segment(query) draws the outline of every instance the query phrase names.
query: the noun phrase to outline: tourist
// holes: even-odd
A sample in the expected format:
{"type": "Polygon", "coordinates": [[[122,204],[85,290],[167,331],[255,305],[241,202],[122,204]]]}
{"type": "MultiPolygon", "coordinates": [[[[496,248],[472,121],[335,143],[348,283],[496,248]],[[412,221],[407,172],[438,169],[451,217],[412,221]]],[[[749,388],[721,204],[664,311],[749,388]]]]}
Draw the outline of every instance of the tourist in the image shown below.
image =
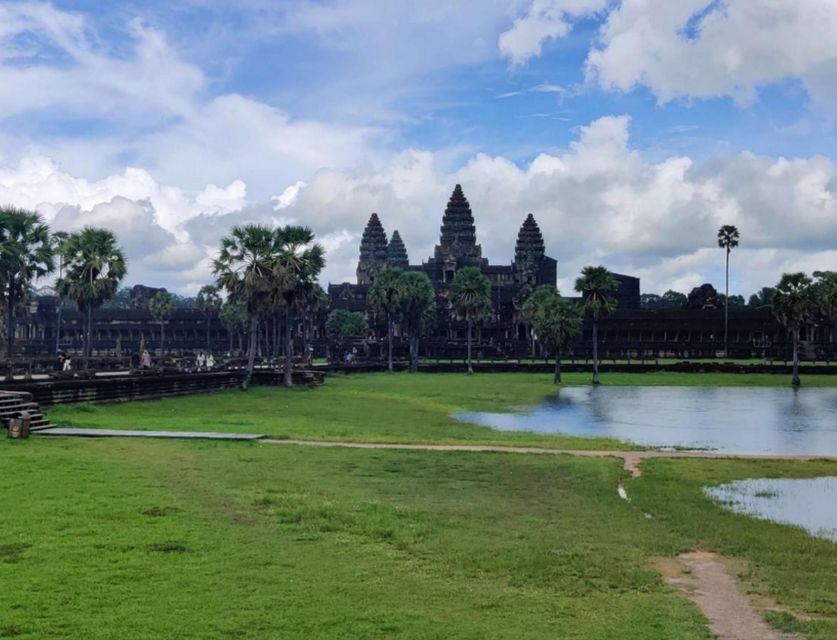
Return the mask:
{"type": "Polygon", "coordinates": [[[206,363],[206,358],[203,352],[199,352],[196,359],[196,366],[198,371],[202,370],[206,363]]]}
{"type": "Polygon", "coordinates": [[[149,369],[151,366],[151,357],[149,352],[146,349],[142,354],[140,362],[140,367],[143,369],[149,369]]]}
{"type": "Polygon", "coordinates": [[[69,357],[65,357],[63,361],[62,371],[67,372],[71,371],[72,369],[72,362],[70,358],[69,357]]]}
{"type": "Polygon", "coordinates": [[[59,351],[57,357],[57,365],[56,370],[59,371],[63,371],[63,366],[66,359],[66,356],[63,351],[59,351]]]}
{"type": "Polygon", "coordinates": [[[205,362],[206,368],[207,370],[211,370],[214,368],[215,364],[214,356],[211,353],[206,356],[205,362]]]}

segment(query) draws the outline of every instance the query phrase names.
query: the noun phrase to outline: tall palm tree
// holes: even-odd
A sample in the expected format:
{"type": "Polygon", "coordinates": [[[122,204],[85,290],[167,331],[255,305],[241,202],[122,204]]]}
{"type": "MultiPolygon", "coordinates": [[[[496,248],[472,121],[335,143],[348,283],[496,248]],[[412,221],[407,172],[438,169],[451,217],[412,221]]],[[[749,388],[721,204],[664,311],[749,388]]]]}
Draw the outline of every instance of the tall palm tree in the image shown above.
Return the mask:
{"type": "Polygon", "coordinates": [[[542,345],[555,353],[554,384],[561,384],[560,362],[562,349],[576,336],[581,332],[583,320],[583,310],[581,306],[561,297],[559,292],[553,286],[543,285],[536,290],[527,300],[522,309],[525,319],[530,323],[542,345]]]}
{"type": "Polygon", "coordinates": [[[219,313],[223,303],[218,291],[217,287],[210,285],[203,285],[199,291],[195,299],[196,305],[206,317],[206,344],[207,351],[211,351],[211,324],[212,316],[219,313]]]}
{"type": "Polygon", "coordinates": [[[246,390],[249,386],[253,373],[258,335],[259,320],[267,307],[271,293],[279,286],[275,272],[277,251],[276,233],[266,226],[249,224],[242,226],[234,226],[229,235],[222,238],[220,252],[213,264],[213,271],[216,277],[218,287],[226,290],[228,297],[242,302],[246,308],[249,321],[248,363],[242,389],[246,390]]]}
{"type": "Polygon", "coordinates": [[[393,372],[393,334],[394,320],[400,309],[402,292],[401,285],[402,270],[395,267],[385,267],[377,274],[368,294],[368,300],[373,309],[378,312],[386,314],[387,320],[388,362],[388,371],[393,372]]]}
{"type": "Polygon", "coordinates": [[[92,354],[92,310],[114,295],[127,270],[124,254],[119,246],[115,236],[111,231],[102,228],[86,227],[80,231],[70,234],[61,248],[61,254],[66,274],[56,284],[56,289],[59,295],[67,297],[76,302],[84,315],[85,331],[84,355],[88,357],[92,354]]]}
{"type": "Polygon", "coordinates": [[[10,207],[0,208],[0,283],[6,306],[6,356],[11,359],[14,341],[15,325],[15,310],[27,290],[35,280],[51,272],[54,268],[53,257],[53,248],[50,239],[48,227],[37,213],[10,207]]]}
{"type": "MultiPolygon", "coordinates": [[[[52,233],[51,237],[54,253],[59,257],[58,272],[58,281],[63,277],[63,258],[61,254],[61,250],[69,235],[67,232],[60,231],[52,233]]],[[[62,326],[62,320],[64,303],[63,296],[58,295],[57,310],[56,335],[56,354],[60,349],[62,326]]]]}
{"type": "Polygon", "coordinates": [[[779,322],[792,332],[793,344],[793,363],[792,386],[800,386],[799,371],[799,344],[800,330],[815,309],[815,304],[812,279],[803,272],[797,273],[784,273],[776,287],[772,300],[774,314],[779,322]]]}
{"type": "Polygon", "coordinates": [[[456,272],[451,284],[451,302],[457,313],[465,318],[467,325],[467,367],[469,375],[473,375],[472,358],[472,329],[474,320],[486,316],[491,310],[491,287],[490,282],[477,267],[464,267],[456,272]]]}
{"type": "Polygon", "coordinates": [[[277,251],[274,266],[274,273],[277,278],[285,303],[285,354],[284,383],[286,387],[292,387],[293,330],[292,323],[295,312],[300,310],[311,296],[313,291],[317,286],[317,278],[325,265],[325,252],[322,246],[314,242],[314,234],[308,227],[288,225],[276,229],[275,238],[277,251]]]}
{"type": "Polygon", "coordinates": [[[149,310],[154,318],[160,325],[160,355],[163,356],[165,352],[165,336],[164,327],[165,321],[171,317],[177,308],[177,301],[175,296],[165,291],[158,291],[149,301],[149,310]]]}
{"type": "Polygon", "coordinates": [[[410,358],[410,372],[414,373],[418,370],[419,337],[436,319],[435,296],[435,291],[429,278],[424,272],[402,272],[400,286],[401,292],[400,314],[408,335],[410,358]]]}
{"type": "Polygon", "coordinates": [[[617,303],[613,295],[618,287],[618,283],[606,267],[600,265],[583,267],[581,276],[575,281],[575,291],[581,293],[583,299],[582,303],[585,311],[592,318],[593,366],[593,376],[592,383],[596,385],[600,384],[598,366],[598,339],[597,332],[599,319],[613,312],[616,307],[617,303]]]}
{"type": "Polygon", "coordinates": [[[725,249],[726,258],[725,281],[724,324],[724,356],[728,358],[728,320],[729,298],[729,263],[731,250],[739,245],[739,230],[733,225],[723,225],[719,230],[717,235],[718,247],[725,249]]]}

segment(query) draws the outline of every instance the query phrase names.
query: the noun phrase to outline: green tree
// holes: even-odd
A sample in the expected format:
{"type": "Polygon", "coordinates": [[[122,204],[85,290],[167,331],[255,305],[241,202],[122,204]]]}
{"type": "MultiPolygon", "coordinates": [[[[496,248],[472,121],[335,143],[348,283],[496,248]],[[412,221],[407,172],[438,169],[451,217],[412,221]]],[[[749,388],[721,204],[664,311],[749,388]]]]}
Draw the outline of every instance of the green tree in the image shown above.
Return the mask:
{"type": "Polygon", "coordinates": [[[816,308],[812,279],[803,272],[796,273],[785,273],[775,288],[772,300],[774,314],[779,322],[792,333],[793,343],[793,366],[792,383],[795,387],[800,385],[799,372],[799,343],[800,329],[810,317],[816,308]]]}
{"type": "Polygon", "coordinates": [[[89,357],[92,350],[92,311],[115,293],[127,270],[125,257],[112,231],[100,228],[86,227],[83,230],[70,234],[60,251],[65,267],[65,276],[56,283],[58,294],[75,301],[85,318],[85,341],[84,354],[89,357]]]}
{"type": "Polygon", "coordinates": [[[278,245],[275,232],[266,226],[249,224],[244,226],[234,226],[229,235],[222,238],[219,256],[214,260],[213,269],[217,279],[217,286],[225,290],[230,298],[240,301],[246,307],[249,323],[249,339],[247,369],[241,388],[246,390],[249,386],[253,374],[257,344],[259,323],[262,314],[268,309],[271,295],[280,285],[276,270],[277,265],[278,245]]]}
{"type": "Polygon", "coordinates": [[[487,316],[491,310],[491,287],[490,282],[477,267],[464,267],[456,272],[451,284],[450,299],[454,310],[467,321],[467,367],[469,376],[473,374],[472,359],[472,329],[474,321],[487,316]]]}
{"type": "MultiPolygon", "coordinates": [[[[63,277],[63,258],[61,255],[61,250],[69,235],[67,232],[60,231],[52,233],[51,239],[54,254],[58,256],[59,260],[58,269],[58,281],[63,277]]],[[[63,316],[64,298],[56,293],[58,298],[57,305],[56,332],[56,353],[60,350],[63,316]]]]}
{"type": "Polygon", "coordinates": [[[618,285],[611,273],[602,265],[583,267],[581,276],[575,281],[575,290],[582,294],[584,311],[592,318],[593,368],[593,375],[592,384],[599,385],[598,356],[598,322],[601,317],[608,315],[616,308],[617,303],[612,294],[616,292],[618,285]]]}
{"type": "Polygon", "coordinates": [[[403,283],[401,277],[403,273],[401,269],[394,267],[385,267],[377,274],[368,294],[369,303],[376,312],[385,314],[387,319],[388,361],[388,371],[393,372],[393,331],[395,319],[400,310],[402,293],[401,287],[403,283]]]}
{"type": "MultiPolygon", "coordinates": [[[[724,301],[729,300],[729,266],[730,254],[733,248],[737,247],[739,243],[739,230],[733,225],[723,225],[719,230],[717,236],[718,247],[725,249],[725,255],[726,259],[725,266],[725,288],[724,301]]],[[[728,317],[729,305],[724,303],[724,355],[728,357],[728,317]]]]}
{"type": "Polygon", "coordinates": [[[160,355],[163,356],[165,352],[165,336],[164,327],[165,321],[171,317],[177,308],[177,300],[174,295],[165,291],[158,291],[149,301],[149,310],[153,318],[160,324],[160,355]]]}
{"type": "Polygon", "coordinates": [[[772,305],[772,298],[775,291],[774,287],[763,287],[760,291],[750,296],[748,302],[748,306],[755,307],[767,307],[772,305]]]}
{"type": "Polygon", "coordinates": [[[229,297],[223,304],[219,313],[219,318],[222,324],[228,333],[229,339],[229,346],[230,356],[233,352],[233,336],[247,330],[249,323],[249,319],[246,306],[245,304],[229,297]]]}
{"type": "Polygon", "coordinates": [[[421,335],[436,320],[435,305],[435,293],[432,283],[424,272],[402,272],[400,280],[401,298],[400,313],[403,323],[408,335],[410,359],[410,372],[416,372],[418,368],[419,339],[421,335]]]}
{"type": "Polygon", "coordinates": [[[366,319],[362,313],[349,311],[344,309],[334,309],[329,314],[326,323],[326,329],[331,336],[338,340],[341,353],[346,339],[352,336],[363,336],[369,328],[366,319]]]}
{"type": "Polygon", "coordinates": [[[278,228],[275,232],[277,254],[274,263],[274,272],[279,282],[285,304],[285,325],[286,329],[284,383],[286,387],[292,387],[293,329],[294,314],[302,311],[318,285],[317,279],[325,264],[325,252],[322,246],[314,242],[314,234],[308,227],[288,225],[278,228]]]}
{"type": "Polygon", "coordinates": [[[831,325],[831,331],[837,321],[837,272],[827,271],[823,272],[815,272],[814,275],[817,280],[814,286],[814,294],[817,306],[824,319],[831,325]]]}
{"type": "Polygon", "coordinates": [[[195,303],[199,310],[203,313],[206,318],[206,344],[207,351],[211,351],[211,325],[212,317],[218,315],[223,303],[217,287],[212,285],[203,285],[200,289],[195,299],[195,303]]]}
{"type": "Polygon", "coordinates": [[[14,342],[16,308],[34,282],[52,271],[54,267],[53,246],[47,226],[37,213],[9,207],[0,208],[0,283],[6,314],[6,356],[11,358],[14,342]]]}
{"type": "Polygon", "coordinates": [[[540,343],[549,351],[554,352],[555,360],[554,383],[561,384],[560,360],[562,351],[574,337],[581,333],[583,321],[583,307],[561,297],[559,292],[553,286],[543,285],[536,290],[523,305],[522,312],[524,316],[531,324],[540,343]]]}
{"type": "Polygon", "coordinates": [[[672,290],[667,290],[661,297],[661,306],[664,308],[684,308],[688,301],[688,295],[672,290]]]}

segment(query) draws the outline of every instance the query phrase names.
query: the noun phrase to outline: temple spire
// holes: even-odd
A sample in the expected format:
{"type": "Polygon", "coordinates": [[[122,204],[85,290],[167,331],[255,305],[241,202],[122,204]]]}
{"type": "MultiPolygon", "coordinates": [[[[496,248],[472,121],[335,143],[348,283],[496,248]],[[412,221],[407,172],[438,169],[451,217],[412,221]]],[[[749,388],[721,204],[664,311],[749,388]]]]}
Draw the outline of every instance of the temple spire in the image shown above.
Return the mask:
{"type": "Polygon", "coordinates": [[[537,265],[543,258],[545,254],[545,247],[542,235],[538,225],[533,215],[530,212],[521,226],[519,231],[515,248],[515,264],[520,266],[527,265],[537,265]]]}
{"type": "Polygon", "coordinates": [[[387,265],[403,269],[407,269],[409,265],[409,261],[407,251],[398,231],[399,230],[395,230],[392,235],[391,239],[387,248],[387,265]]]}
{"type": "Polygon", "coordinates": [[[464,195],[461,185],[457,184],[454,189],[444,213],[441,229],[440,243],[436,248],[436,259],[448,257],[459,259],[481,259],[481,247],[476,244],[476,231],[473,217],[469,203],[464,195]]]}
{"type": "Polygon", "coordinates": [[[360,256],[357,271],[357,280],[359,285],[371,285],[378,271],[387,264],[387,250],[388,244],[386,234],[377,214],[373,212],[363,233],[360,246],[360,256]]]}

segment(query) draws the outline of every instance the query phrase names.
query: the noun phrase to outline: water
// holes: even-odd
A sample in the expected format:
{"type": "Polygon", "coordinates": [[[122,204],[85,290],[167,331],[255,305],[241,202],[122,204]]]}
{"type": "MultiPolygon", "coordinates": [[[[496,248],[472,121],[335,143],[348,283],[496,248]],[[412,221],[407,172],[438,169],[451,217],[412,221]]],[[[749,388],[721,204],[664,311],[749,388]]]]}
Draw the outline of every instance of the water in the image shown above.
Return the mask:
{"type": "Polygon", "coordinates": [[[461,413],[454,416],[457,420],[508,431],[525,431],[583,436],[610,437],[647,446],[704,449],[740,454],[810,455],[837,456],[837,389],[820,389],[708,387],[567,387],[539,406],[521,409],[511,413],[461,413]]]}
{"type": "Polygon", "coordinates": [[[811,534],[837,542],[837,477],[823,477],[811,479],[751,479],[732,482],[721,486],[704,489],[705,493],[717,501],[724,507],[741,514],[785,524],[800,526],[811,534]]]}

